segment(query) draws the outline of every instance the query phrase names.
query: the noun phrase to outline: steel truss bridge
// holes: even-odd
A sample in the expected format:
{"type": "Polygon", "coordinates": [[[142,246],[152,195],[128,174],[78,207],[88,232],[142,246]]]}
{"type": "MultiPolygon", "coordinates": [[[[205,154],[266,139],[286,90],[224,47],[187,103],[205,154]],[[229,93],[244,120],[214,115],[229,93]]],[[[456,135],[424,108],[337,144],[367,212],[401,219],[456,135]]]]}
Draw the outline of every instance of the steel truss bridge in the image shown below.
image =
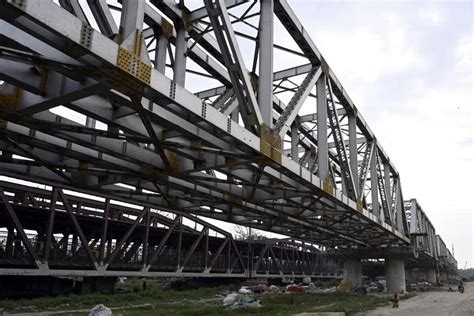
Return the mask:
{"type": "Polygon", "coordinates": [[[339,260],[326,257],[327,250],[343,254],[398,253],[408,257],[416,265],[428,260],[429,264],[455,269],[455,260],[416,201],[404,202],[400,176],[394,165],[286,0],[205,0],[199,7],[189,8],[187,1],[150,1],[60,0],[55,2],[35,0],[0,0],[0,148],[1,202],[0,227],[3,233],[0,274],[69,275],[201,275],[205,276],[316,275],[339,272],[339,260]],[[205,217],[285,235],[289,239],[246,242],[234,240],[230,233],[205,221],[205,217]],[[277,43],[276,31],[287,36],[288,45],[277,43]],[[276,67],[277,61],[285,60],[285,68],[276,67]]]}

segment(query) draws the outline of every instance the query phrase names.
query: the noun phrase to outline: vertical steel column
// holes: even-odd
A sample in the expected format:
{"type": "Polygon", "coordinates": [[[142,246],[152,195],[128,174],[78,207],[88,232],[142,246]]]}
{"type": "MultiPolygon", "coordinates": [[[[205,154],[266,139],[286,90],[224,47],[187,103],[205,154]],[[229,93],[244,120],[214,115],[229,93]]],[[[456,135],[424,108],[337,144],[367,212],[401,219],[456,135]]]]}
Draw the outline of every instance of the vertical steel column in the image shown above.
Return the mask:
{"type": "Polygon", "coordinates": [[[206,232],[205,249],[205,266],[204,271],[207,271],[208,267],[209,255],[209,230],[210,229],[206,228],[206,232]]]}
{"type": "Polygon", "coordinates": [[[384,219],[384,215],[383,212],[380,212],[380,206],[378,198],[378,192],[377,159],[377,146],[375,143],[374,146],[373,152],[371,156],[370,167],[371,190],[372,204],[372,211],[374,215],[379,216],[384,219]]]}
{"type": "Polygon", "coordinates": [[[239,109],[237,106],[236,109],[234,109],[231,113],[230,118],[234,121],[238,123],[239,121],[239,109]]]}
{"type": "Polygon", "coordinates": [[[251,228],[250,226],[248,227],[249,231],[248,244],[247,254],[248,278],[252,278],[253,259],[252,250],[252,235],[251,228]]]}
{"type": "Polygon", "coordinates": [[[298,124],[295,122],[293,122],[291,126],[291,159],[298,162],[299,161],[298,152],[298,139],[299,141],[298,134],[298,124]]]}
{"type": "Polygon", "coordinates": [[[186,55],[185,55],[187,47],[186,34],[187,33],[184,26],[176,28],[177,33],[175,43],[175,59],[173,72],[173,81],[179,85],[185,87],[186,62],[186,55]]]}
{"type": "Polygon", "coordinates": [[[148,65],[150,64],[150,59],[148,53],[148,51],[142,36],[142,32],[144,23],[145,1],[127,0],[123,2],[122,13],[120,22],[119,41],[121,47],[131,52],[143,62],[148,65]]]}
{"type": "MultiPolygon", "coordinates": [[[[356,124],[357,120],[354,113],[350,113],[348,116],[349,139],[349,153],[350,165],[354,179],[355,184],[358,185],[360,180],[358,178],[358,166],[357,143],[357,131],[356,124]]],[[[362,198],[359,196],[360,200],[362,198]]]]}
{"type": "Polygon", "coordinates": [[[395,176],[397,180],[393,182],[396,186],[395,191],[395,197],[396,195],[394,207],[395,208],[394,212],[396,212],[397,216],[397,229],[405,234],[407,233],[406,228],[406,223],[407,225],[405,211],[404,202],[401,190],[401,185],[399,177],[395,176]]]}
{"type": "Polygon", "coordinates": [[[78,238],[77,234],[73,233],[72,237],[71,248],[71,253],[73,254],[77,251],[78,243],[78,238]]]}
{"type": "Polygon", "coordinates": [[[96,126],[96,120],[90,117],[86,117],[86,127],[95,128],[96,126]]]}
{"type": "Polygon", "coordinates": [[[317,130],[318,152],[318,158],[319,176],[321,180],[325,180],[328,174],[328,145],[327,122],[327,108],[326,85],[326,75],[322,74],[318,80],[316,85],[317,89],[317,130]]]}
{"type": "Polygon", "coordinates": [[[410,204],[411,202],[411,209],[410,207],[411,212],[411,216],[410,223],[409,232],[410,234],[415,233],[416,233],[418,223],[417,212],[417,206],[416,201],[415,199],[411,199],[410,204]]]}
{"type": "MultiPolygon", "coordinates": [[[[391,176],[390,175],[390,166],[388,161],[383,162],[384,168],[384,181],[385,187],[386,197],[388,208],[388,210],[392,217],[392,219],[395,220],[394,216],[396,212],[393,212],[392,205],[392,193],[390,181],[391,176]]],[[[391,224],[393,224],[397,223],[394,220],[393,223],[391,224]]]]}
{"type": "Polygon", "coordinates": [[[110,207],[110,199],[107,198],[105,202],[104,213],[104,219],[101,238],[99,259],[100,265],[104,265],[105,251],[105,245],[107,237],[108,226],[110,207]]]}
{"type": "Polygon", "coordinates": [[[165,74],[166,66],[166,61],[168,42],[168,38],[166,38],[164,34],[159,34],[159,33],[155,35],[156,37],[156,42],[157,40],[156,46],[154,62],[154,66],[160,73],[165,74]]]}
{"type": "Polygon", "coordinates": [[[49,258],[50,250],[51,247],[54,230],[53,231],[54,226],[55,212],[56,203],[58,195],[58,191],[57,188],[53,188],[51,201],[50,204],[50,215],[48,223],[48,226],[46,238],[46,245],[44,251],[44,262],[47,262],[49,258]]]}
{"type": "Polygon", "coordinates": [[[150,215],[151,210],[148,208],[147,210],[145,222],[146,228],[145,226],[145,231],[143,245],[143,250],[142,267],[145,268],[148,260],[148,254],[149,240],[150,220],[150,215]]]}
{"type": "Polygon", "coordinates": [[[181,253],[182,243],[183,225],[183,218],[181,215],[179,223],[180,226],[179,231],[178,244],[177,261],[177,270],[179,270],[181,266],[181,253]]]}
{"type": "Polygon", "coordinates": [[[274,0],[261,0],[259,31],[259,74],[258,97],[258,101],[262,117],[262,122],[271,128],[273,124],[273,76],[273,24],[274,0]]]}
{"type": "Polygon", "coordinates": [[[145,1],[129,0],[124,0],[122,4],[122,13],[120,23],[120,27],[119,31],[121,35],[122,40],[126,39],[129,36],[137,30],[140,32],[142,31],[144,21],[144,17],[145,1]]]}

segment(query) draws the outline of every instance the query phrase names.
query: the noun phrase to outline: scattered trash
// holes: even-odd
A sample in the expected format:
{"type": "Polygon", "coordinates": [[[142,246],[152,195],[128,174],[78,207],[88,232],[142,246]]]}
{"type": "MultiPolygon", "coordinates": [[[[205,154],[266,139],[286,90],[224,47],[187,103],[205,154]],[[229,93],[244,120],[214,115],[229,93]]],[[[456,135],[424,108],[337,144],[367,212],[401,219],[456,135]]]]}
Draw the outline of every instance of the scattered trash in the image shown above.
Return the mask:
{"type": "MultiPolygon", "coordinates": [[[[217,295],[223,298],[223,306],[233,309],[238,308],[258,308],[262,306],[259,298],[264,295],[268,295],[284,293],[305,293],[320,294],[335,293],[338,289],[336,286],[328,288],[317,288],[313,282],[298,284],[294,282],[286,286],[268,285],[263,283],[259,283],[251,286],[243,285],[237,292],[228,290],[224,290],[217,295]]],[[[358,291],[366,293],[365,287],[361,287],[358,291]]],[[[303,281],[309,282],[308,279],[303,281]]]]}
{"type": "Polygon", "coordinates": [[[280,293],[281,291],[281,290],[278,286],[272,285],[270,285],[270,291],[273,293],[280,293]]]}
{"type": "MultiPolygon", "coordinates": [[[[253,308],[258,308],[262,307],[260,300],[255,299],[250,294],[234,293],[236,292],[228,294],[224,299],[223,302],[223,306],[233,309],[248,308],[255,309],[253,308]]],[[[244,289],[249,291],[251,291],[248,289],[244,289]]]]}
{"type": "Polygon", "coordinates": [[[385,288],[385,282],[381,281],[376,281],[374,282],[370,282],[368,288],[367,286],[367,291],[370,293],[379,292],[383,292],[385,288]]]}
{"type": "Polygon", "coordinates": [[[304,288],[302,286],[295,284],[291,284],[287,286],[287,292],[292,293],[302,293],[304,292],[304,288]]]}
{"type": "Polygon", "coordinates": [[[112,312],[110,308],[107,307],[102,304],[97,304],[99,305],[94,306],[89,312],[88,316],[112,316],[112,312]]]}
{"type": "Polygon", "coordinates": [[[311,278],[310,277],[306,277],[304,278],[303,279],[303,283],[309,285],[311,282],[311,278]]]}
{"type": "Polygon", "coordinates": [[[228,306],[232,305],[239,300],[239,294],[234,292],[227,295],[223,300],[223,306],[228,306]]]}
{"type": "Polygon", "coordinates": [[[267,293],[271,291],[270,287],[269,287],[265,284],[259,283],[261,284],[257,284],[254,290],[254,293],[259,294],[267,293]]]}
{"type": "Polygon", "coordinates": [[[244,286],[242,286],[239,291],[240,294],[251,294],[252,292],[248,287],[244,286]]]}
{"type": "Polygon", "coordinates": [[[312,293],[316,290],[316,288],[314,284],[315,283],[309,283],[308,285],[304,285],[302,286],[305,292],[312,293]]]}
{"type": "Polygon", "coordinates": [[[325,288],[321,288],[313,287],[309,286],[305,291],[306,292],[314,294],[323,294],[334,293],[337,291],[337,287],[325,288]]]}
{"type": "Polygon", "coordinates": [[[352,283],[351,281],[347,279],[342,279],[340,283],[338,289],[342,292],[348,292],[350,291],[352,287],[352,283]]]}

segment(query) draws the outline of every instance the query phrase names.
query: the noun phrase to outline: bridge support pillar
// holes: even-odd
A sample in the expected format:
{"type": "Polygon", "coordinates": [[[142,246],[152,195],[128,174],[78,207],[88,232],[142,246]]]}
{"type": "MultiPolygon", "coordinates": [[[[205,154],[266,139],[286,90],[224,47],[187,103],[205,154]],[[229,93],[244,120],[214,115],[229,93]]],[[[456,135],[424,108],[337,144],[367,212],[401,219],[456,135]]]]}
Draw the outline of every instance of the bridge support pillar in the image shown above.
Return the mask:
{"type": "Polygon", "coordinates": [[[386,258],[385,261],[385,274],[388,292],[391,293],[397,292],[400,293],[406,291],[405,276],[405,271],[404,260],[399,258],[386,258]]]}
{"type": "Polygon", "coordinates": [[[432,268],[428,268],[425,270],[426,280],[426,281],[432,283],[432,284],[436,284],[437,283],[436,270],[437,269],[432,268]]]}
{"type": "Polygon", "coordinates": [[[353,288],[362,285],[362,265],[359,259],[346,259],[344,262],[344,278],[350,281],[351,281],[352,287],[353,288]]]}
{"type": "Polygon", "coordinates": [[[447,281],[447,275],[445,271],[440,271],[439,276],[439,280],[442,284],[443,283],[447,281]]]}

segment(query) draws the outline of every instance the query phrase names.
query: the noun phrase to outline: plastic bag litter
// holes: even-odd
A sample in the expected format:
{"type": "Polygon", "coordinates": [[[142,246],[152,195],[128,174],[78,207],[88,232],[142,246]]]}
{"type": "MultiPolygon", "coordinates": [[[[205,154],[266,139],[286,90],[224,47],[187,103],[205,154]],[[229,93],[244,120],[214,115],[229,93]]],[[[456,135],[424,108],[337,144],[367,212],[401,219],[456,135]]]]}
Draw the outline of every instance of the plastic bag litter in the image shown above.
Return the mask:
{"type": "Polygon", "coordinates": [[[274,285],[270,285],[270,291],[273,293],[280,293],[281,291],[281,290],[278,286],[274,285]]]}
{"type": "Polygon", "coordinates": [[[253,298],[247,295],[243,295],[240,300],[236,302],[232,305],[229,307],[232,309],[251,309],[258,308],[262,307],[260,300],[256,300],[253,298]]]}
{"type": "Polygon", "coordinates": [[[242,294],[250,294],[253,292],[250,289],[244,286],[243,287],[242,286],[240,290],[239,288],[239,293],[242,294]]]}
{"type": "Polygon", "coordinates": [[[99,305],[94,306],[89,312],[88,316],[112,316],[112,312],[110,308],[107,307],[102,304],[97,304],[99,305]]]}
{"type": "Polygon", "coordinates": [[[223,306],[228,306],[232,305],[238,301],[239,299],[239,294],[237,293],[229,293],[223,300],[223,306]]]}

